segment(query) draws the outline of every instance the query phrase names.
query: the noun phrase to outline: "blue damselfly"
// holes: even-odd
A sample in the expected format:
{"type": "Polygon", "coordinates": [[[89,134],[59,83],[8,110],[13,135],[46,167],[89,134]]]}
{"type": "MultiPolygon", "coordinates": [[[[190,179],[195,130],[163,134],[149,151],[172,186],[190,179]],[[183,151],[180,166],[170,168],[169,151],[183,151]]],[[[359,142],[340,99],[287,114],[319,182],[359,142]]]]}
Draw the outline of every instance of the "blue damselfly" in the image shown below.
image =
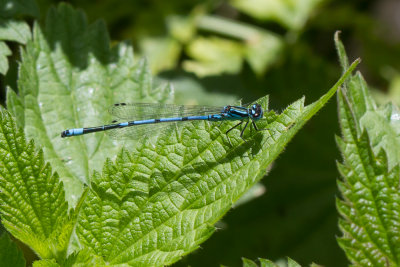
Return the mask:
{"type": "Polygon", "coordinates": [[[250,121],[255,130],[259,131],[255,122],[263,117],[263,110],[260,104],[252,104],[249,108],[241,106],[233,106],[229,105],[224,107],[192,106],[183,105],[163,104],[135,103],[130,104],[124,103],[119,103],[114,105],[110,108],[110,112],[116,119],[110,124],[95,127],[79,128],[65,130],[61,133],[61,137],[68,137],[77,136],[90,133],[104,131],[110,132],[112,137],[117,139],[122,138],[133,138],[150,132],[154,132],[154,128],[155,124],[161,124],[174,123],[188,121],[209,121],[213,122],[234,121],[241,121],[225,132],[227,134],[232,130],[245,123],[245,125],[241,131],[240,136],[243,137],[244,130],[246,129],[250,121]]]}

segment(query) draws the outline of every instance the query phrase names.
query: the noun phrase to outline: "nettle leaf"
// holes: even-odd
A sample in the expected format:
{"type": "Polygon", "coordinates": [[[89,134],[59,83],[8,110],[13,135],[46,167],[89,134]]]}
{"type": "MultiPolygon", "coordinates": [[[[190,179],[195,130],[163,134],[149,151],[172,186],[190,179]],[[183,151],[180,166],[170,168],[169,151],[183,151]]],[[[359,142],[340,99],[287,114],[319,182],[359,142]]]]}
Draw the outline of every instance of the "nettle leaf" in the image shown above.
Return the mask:
{"type": "Polygon", "coordinates": [[[257,260],[261,263],[259,265],[255,262],[246,258],[242,258],[243,262],[243,267],[259,267],[257,266],[264,267],[276,267],[283,266],[294,267],[298,267],[302,266],[300,265],[296,262],[290,258],[287,258],[287,262],[279,261],[279,264],[273,262],[267,259],[260,258],[257,260]]]}
{"type": "Polygon", "coordinates": [[[298,30],[302,28],[312,13],[316,8],[323,0],[305,0],[301,1],[291,0],[284,1],[274,0],[267,1],[259,0],[230,0],[231,4],[236,8],[241,11],[249,15],[261,20],[272,20],[277,22],[290,29],[294,30],[298,30]]]}
{"type": "Polygon", "coordinates": [[[258,127],[266,131],[256,132],[249,127],[245,134],[246,142],[239,137],[239,129],[232,130],[229,142],[225,133],[234,123],[213,124],[204,122],[188,123],[155,136],[154,140],[136,140],[123,143],[112,141],[103,133],[64,139],[60,138],[60,131],[69,128],[103,124],[111,119],[106,109],[116,102],[169,102],[173,96],[168,86],[153,88],[152,79],[145,61],[134,63],[132,50],[129,44],[123,42],[110,49],[108,36],[103,22],[88,24],[83,14],[62,3],[58,8],[50,10],[44,28],[34,24],[33,37],[22,52],[17,95],[8,89],[7,105],[29,138],[33,138],[44,149],[37,152],[32,142],[26,143],[23,133],[19,132],[7,112],[3,112],[0,140],[2,160],[0,164],[3,221],[8,231],[34,249],[41,259],[37,266],[52,266],[56,264],[103,263],[153,266],[170,264],[195,249],[214,232],[214,225],[242,195],[265,175],[268,167],[300,129],[332,96],[358,63],[354,62],[331,90],[314,103],[304,107],[304,98],[295,102],[280,114],[268,110],[268,97],[257,100],[266,110],[266,118],[258,122],[258,127]],[[75,225],[78,251],[66,257],[71,233],[75,225]],[[81,195],[81,200],[72,214],[68,216],[66,199],[74,206],[81,195]],[[90,184],[90,188],[82,193],[84,183],[90,184]],[[60,176],[51,172],[50,163],[60,176]],[[106,158],[118,155],[115,160],[106,158]],[[132,151],[121,149],[124,145],[132,151]],[[65,196],[61,181],[65,187],[65,196]]]}
{"type": "Polygon", "coordinates": [[[5,266],[22,267],[26,266],[25,260],[22,252],[13,241],[12,241],[7,233],[4,233],[0,238],[0,266],[5,266]]]}
{"type": "Polygon", "coordinates": [[[108,266],[101,257],[93,255],[89,250],[83,249],[78,252],[74,252],[70,254],[66,260],[61,264],[57,263],[58,262],[54,259],[47,259],[36,261],[33,264],[34,267],[57,267],[61,266],[66,267],[72,267],[99,266],[108,266]]]}
{"type": "Polygon", "coordinates": [[[236,73],[241,69],[245,59],[257,75],[262,75],[279,57],[284,45],[283,40],[280,36],[268,31],[260,29],[251,25],[240,23],[221,17],[195,14],[195,16],[182,18],[175,17],[170,19],[170,31],[172,35],[183,43],[187,43],[186,48],[186,52],[192,59],[183,61],[183,68],[188,71],[193,72],[200,76],[215,75],[223,72],[228,73],[236,73]],[[231,39],[214,36],[208,37],[193,37],[195,27],[200,30],[231,37],[231,39]]]}
{"type": "Polygon", "coordinates": [[[3,40],[8,41],[14,41],[19,43],[24,44],[31,38],[31,34],[29,26],[26,22],[7,18],[2,18],[0,14],[0,74],[6,74],[9,66],[7,57],[13,53],[11,51],[3,40]]]}
{"type": "Polygon", "coordinates": [[[94,255],[91,251],[87,249],[83,249],[78,252],[75,252],[68,256],[67,260],[64,262],[63,266],[67,267],[72,266],[70,267],[75,266],[75,267],[80,266],[84,267],[85,266],[107,266],[102,257],[94,255]]]}
{"type": "Polygon", "coordinates": [[[189,56],[190,56],[195,60],[185,60],[183,63],[183,68],[190,72],[194,72],[200,76],[215,75],[222,72],[229,73],[237,73],[241,69],[244,50],[243,45],[239,42],[217,37],[207,38],[201,37],[197,37],[189,43],[186,50],[189,56]]]}
{"type": "Polygon", "coordinates": [[[152,73],[160,73],[161,71],[170,70],[175,68],[179,59],[181,52],[181,47],[180,43],[176,40],[168,36],[162,37],[156,36],[158,37],[144,37],[140,39],[138,44],[141,52],[149,59],[150,67],[152,73]]]}
{"type": "Polygon", "coordinates": [[[60,265],[53,259],[47,260],[49,259],[45,259],[45,260],[36,261],[33,263],[33,267],[59,267],[60,265]]]}
{"type": "Polygon", "coordinates": [[[12,53],[10,49],[8,47],[5,42],[1,42],[0,40],[0,72],[1,74],[5,74],[8,70],[9,65],[8,62],[7,57],[12,53]]]}
{"type": "MultiPolygon", "coordinates": [[[[156,138],[155,143],[145,141],[130,152],[124,149],[119,153],[115,162],[107,160],[101,174],[96,171],[92,179],[91,188],[79,214],[76,232],[83,247],[89,248],[111,265],[123,264],[151,266],[159,266],[171,264],[195,249],[215,231],[214,225],[232,206],[243,194],[265,175],[269,165],[281,152],[294,135],[330,98],[358,63],[357,60],[349,69],[333,88],[325,95],[309,106],[304,107],[304,98],[295,102],[280,114],[269,112],[264,120],[257,123],[259,127],[267,130],[262,132],[246,131],[245,142],[239,136],[239,130],[234,130],[231,136],[232,146],[224,133],[235,123],[212,124],[204,122],[190,123],[163,133],[156,138]]],[[[268,96],[257,100],[268,111],[268,96]]]]}
{"type": "Polygon", "coordinates": [[[15,0],[1,0],[0,3],[0,74],[6,74],[8,70],[8,63],[7,56],[11,55],[11,51],[8,47],[4,41],[13,41],[17,42],[21,44],[25,44],[31,38],[31,34],[29,25],[24,21],[13,18],[20,15],[26,14],[34,16],[38,16],[38,9],[36,5],[35,1],[27,0],[23,0],[19,1],[15,0]]]}
{"type": "MultiPolygon", "coordinates": [[[[89,174],[101,168],[106,158],[117,154],[123,144],[111,140],[103,134],[99,134],[69,139],[60,138],[61,131],[71,128],[100,125],[111,122],[111,118],[107,111],[112,104],[122,102],[167,102],[173,100],[170,86],[161,86],[154,89],[146,61],[134,62],[131,44],[121,43],[111,48],[104,23],[99,21],[89,25],[84,14],[64,4],[60,4],[57,9],[50,9],[43,29],[35,23],[33,31],[34,39],[28,42],[26,48],[22,53],[22,61],[19,73],[19,89],[18,96],[9,89],[7,93],[7,106],[24,129],[27,137],[32,138],[43,147],[45,159],[49,161],[64,183],[67,199],[71,205],[75,204],[82,191],[82,183],[89,183],[89,174]]],[[[134,142],[125,142],[125,146],[134,146],[134,142]]]]}
{"type": "Polygon", "coordinates": [[[26,44],[27,41],[31,38],[31,34],[29,26],[26,22],[18,20],[1,18],[0,16],[0,40],[14,41],[22,44],[26,44]]]}
{"type": "MultiPolygon", "coordinates": [[[[369,93],[368,87],[359,72],[347,80],[342,90],[338,93],[339,117],[342,133],[342,138],[337,137],[337,142],[343,156],[344,162],[337,165],[343,179],[337,182],[343,198],[337,200],[337,208],[342,217],[339,222],[339,226],[344,235],[337,240],[349,259],[355,265],[369,266],[398,265],[400,261],[400,225],[399,221],[400,205],[399,180],[400,172],[399,163],[399,122],[398,109],[391,104],[383,107],[377,107],[369,93]]],[[[336,35],[336,42],[343,67],[347,65],[347,58],[342,45],[336,35]]]]}
{"type": "Polygon", "coordinates": [[[22,15],[26,14],[29,15],[37,17],[39,14],[39,10],[35,0],[1,0],[0,3],[0,17],[10,17],[22,15]]]}
{"type": "Polygon", "coordinates": [[[11,234],[28,245],[42,258],[61,258],[65,256],[74,223],[70,221],[67,212],[68,205],[65,199],[63,187],[56,173],[52,173],[50,166],[44,162],[42,150],[36,151],[33,141],[26,142],[24,135],[16,126],[9,113],[0,107],[0,199],[1,203],[0,208],[2,223],[11,234]]]}

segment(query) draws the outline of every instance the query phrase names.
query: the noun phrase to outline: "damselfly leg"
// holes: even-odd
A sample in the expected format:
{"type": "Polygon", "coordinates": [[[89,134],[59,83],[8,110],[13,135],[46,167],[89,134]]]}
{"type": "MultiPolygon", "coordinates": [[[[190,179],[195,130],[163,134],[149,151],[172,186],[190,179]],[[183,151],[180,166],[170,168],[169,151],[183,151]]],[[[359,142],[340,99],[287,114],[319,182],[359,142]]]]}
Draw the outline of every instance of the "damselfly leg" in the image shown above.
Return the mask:
{"type": "Polygon", "coordinates": [[[226,134],[226,135],[230,145],[232,146],[232,144],[229,137],[228,133],[239,126],[244,122],[242,121],[239,122],[239,123],[232,127],[224,133],[226,134]]]}

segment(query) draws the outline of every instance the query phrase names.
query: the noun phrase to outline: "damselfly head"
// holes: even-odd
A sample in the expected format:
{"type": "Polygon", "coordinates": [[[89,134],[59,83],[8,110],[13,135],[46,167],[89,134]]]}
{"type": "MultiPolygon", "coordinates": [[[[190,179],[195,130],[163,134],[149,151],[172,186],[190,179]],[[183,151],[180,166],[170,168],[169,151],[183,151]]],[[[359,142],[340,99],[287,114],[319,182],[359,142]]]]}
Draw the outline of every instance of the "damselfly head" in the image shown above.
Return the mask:
{"type": "Polygon", "coordinates": [[[261,106],[262,105],[255,103],[257,104],[253,104],[249,110],[249,114],[251,118],[251,119],[256,120],[261,119],[263,116],[263,110],[261,106]]]}

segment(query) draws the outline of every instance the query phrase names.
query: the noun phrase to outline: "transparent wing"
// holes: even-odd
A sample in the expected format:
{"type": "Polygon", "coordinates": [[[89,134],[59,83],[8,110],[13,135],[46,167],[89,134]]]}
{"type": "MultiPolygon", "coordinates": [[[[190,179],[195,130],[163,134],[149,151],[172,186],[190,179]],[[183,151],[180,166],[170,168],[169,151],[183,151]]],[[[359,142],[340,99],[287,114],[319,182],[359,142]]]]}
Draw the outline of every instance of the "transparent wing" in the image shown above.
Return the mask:
{"type": "MultiPolygon", "coordinates": [[[[165,131],[169,130],[176,127],[178,122],[166,122],[164,123],[148,124],[138,125],[122,128],[118,128],[106,131],[104,132],[108,135],[113,139],[121,140],[134,139],[139,139],[144,137],[148,137],[158,135],[165,131]]],[[[186,121],[184,122],[179,122],[179,125],[186,123],[190,121],[186,121]]]]}
{"type": "Polygon", "coordinates": [[[217,114],[223,111],[223,107],[202,106],[198,106],[166,104],[138,103],[120,103],[118,104],[114,104],[109,110],[110,114],[118,121],[128,121],[137,120],[156,119],[174,117],[194,116],[199,115],[204,115],[217,114]]]}

